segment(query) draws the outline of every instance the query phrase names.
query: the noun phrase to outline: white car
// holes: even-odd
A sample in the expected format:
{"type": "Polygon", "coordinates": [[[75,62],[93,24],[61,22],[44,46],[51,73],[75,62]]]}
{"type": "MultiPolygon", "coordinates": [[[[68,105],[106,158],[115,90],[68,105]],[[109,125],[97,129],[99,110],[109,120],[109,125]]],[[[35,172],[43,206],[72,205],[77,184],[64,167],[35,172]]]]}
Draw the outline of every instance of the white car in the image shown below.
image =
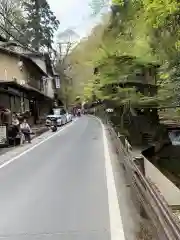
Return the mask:
{"type": "Polygon", "coordinates": [[[66,111],[62,108],[55,108],[57,109],[53,109],[54,115],[59,116],[59,117],[61,120],[61,124],[64,125],[67,123],[66,111]]]}
{"type": "Polygon", "coordinates": [[[57,126],[59,126],[63,125],[63,122],[61,116],[57,115],[48,115],[46,119],[46,126],[51,126],[52,120],[53,122],[56,118],[57,122],[57,126]]]}
{"type": "Polygon", "coordinates": [[[67,124],[68,123],[72,121],[72,114],[68,113],[66,113],[67,124]]]}

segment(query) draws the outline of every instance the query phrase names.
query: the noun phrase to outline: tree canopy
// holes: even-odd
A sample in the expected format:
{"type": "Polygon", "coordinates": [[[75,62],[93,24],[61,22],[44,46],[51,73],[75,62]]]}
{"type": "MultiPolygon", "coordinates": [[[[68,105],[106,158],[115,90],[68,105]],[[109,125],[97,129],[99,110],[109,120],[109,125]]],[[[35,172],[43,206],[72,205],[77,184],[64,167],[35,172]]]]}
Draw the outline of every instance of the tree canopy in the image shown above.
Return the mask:
{"type": "Polygon", "coordinates": [[[24,19],[22,10],[20,6],[21,6],[21,0],[0,0],[0,34],[8,40],[13,39],[14,36],[18,40],[25,34],[20,31],[24,29],[23,27],[25,23],[25,19],[24,19]]]}
{"type": "Polygon", "coordinates": [[[43,49],[49,52],[52,50],[53,41],[55,32],[58,28],[60,24],[53,12],[52,12],[48,3],[46,0],[0,0],[0,31],[1,35],[5,37],[8,41],[12,39],[19,42],[23,45],[25,45],[39,51],[43,49]]]}
{"type": "Polygon", "coordinates": [[[54,36],[54,32],[58,29],[60,23],[59,22],[53,12],[52,12],[48,3],[46,0],[24,0],[23,3],[23,7],[26,17],[26,29],[25,34],[27,39],[30,39],[31,45],[34,49],[38,50],[43,47],[44,48],[46,48],[49,52],[52,48],[53,40],[54,36]]]}
{"type": "MultiPolygon", "coordinates": [[[[87,38],[82,39],[72,50],[66,57],[64,63],[67,66],[65,72],[66,77],[61,81],[66,82],[66,85],[70,84],[69,89],[71,89],[68,96],[68,97],[71,103],[72,102],[76,99],[76,96],[80,96],[83,100],[85,92],[84,89],[90,87],[85,85],[91,84],[91,80],[93,79],[94,63],[92,60],[96,57],[96,51],[98,48],[102,38],[107,22],[107,17],[102,24],[96,26],[92,31],[91,35],[87,38]],[[67,76],[73,80],[69,81],[68,81],[64,79],[68,77],[67,76]]],[[[57,64],[57,68],[59,69],[62,67],[61,62],[57,64]]],[[[63,71],[58,70],[61,72],[63,71]]]]}
{"type": "MultiPolygon", "coordinates": [[[[80,84],[84,86],[83,91],[78,95],[82,95],[86,98],[91,98],[96,94],[98,98],[116,100],[117,104],[134,103],[151,105],[157,103],[162,105],[179,104],[179,79],[180,75],[179,66],[180,62],[179,58],[180,52],[179,30],[180,8],[180,3],[176,0],[169,0],[165,1],[153,0],[116,0],[112,1],[111,14],[108,24],[104,24],[103,30],[99,38],[97,29],[103,25],[103,23],[96,27],[92,32],[90,36],[79,44],[78,48],[72,53],[71,57],[76,56],[76,68],[80,67],[79,75],[83,74],[83,79],[79,80],[80,84]],[[158,92],[156,96],[145,96],[141,93],[137,93],[133,88],[117,86],[113,93],[111,88],[103,87],[119,82],[123,82],[125,78],[128,79],[132,77],[132,73],[136,73],[139,67],[139,63],[146,68],[149,64],[161,66],[157,69],[156,83],[158,87],[158,92]],[[124,56],[128,56],[137,59],[130,63],[126,61],[117,62],[117,60],[124,56]],[[83,73],[86,65],[89,69],[91,66],[91,73],[86,81],[83,73]],[[99,68],[99,73],[93,76],[93,69],[98,66],[104,66],[99,68]]],[[[93,12],[98,12],[110,1],[90,1],[93,8],[93,12]]]]}

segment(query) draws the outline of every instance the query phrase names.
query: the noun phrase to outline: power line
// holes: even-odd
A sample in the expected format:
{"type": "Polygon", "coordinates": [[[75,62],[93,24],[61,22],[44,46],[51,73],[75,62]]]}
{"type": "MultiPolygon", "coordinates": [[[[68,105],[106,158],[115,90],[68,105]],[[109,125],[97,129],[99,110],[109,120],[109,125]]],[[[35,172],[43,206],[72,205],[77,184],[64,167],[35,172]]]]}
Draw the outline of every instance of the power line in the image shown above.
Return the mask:
{"type": "MultiPolygon", "coordinates": [[[[33,52],[34,51],[35,53],[35,50],[28,47],[28,45],[27,45],[23,42],[24,43],[20,42],[20,40],[15,37],[10,33],[3,27],[0,25],[0,28],[10,36],[16,41],[19,43],[29,51],[33,52]]],[[[8,21],[8,22],[13,28],[17,30],[18,34],[19,32],[21,36],[24,36],[24,34],[15,26],[14,25],[11,21],[0,12],[0,15],[4,17],[4,19],[8,21]]],[[[29,42],[28,39],[27,41],[29,42]]]]}
{"type": "Polygon", "coordinates": [[[6,33],[10,36],[16,41],[19,43],[29,51],[32,51],[30,52],[35,51],[31,49],[26,45],[23,44],[25,43],[22,43],[19,41],[20,40],[15,37],[10,33],[3,27],[0,25],[0,28],[6,33]]]}
{"type": "Polygon", "coordinates": [[[23,33],[10,21],[7,17],[6,18],[4,14],[0,12],[0,14],[7,22],[8,20],[8,22],[14,29],[18,31],[18,33],[20,33],[23,37],[24,35],[24,33],[23,33]]]}

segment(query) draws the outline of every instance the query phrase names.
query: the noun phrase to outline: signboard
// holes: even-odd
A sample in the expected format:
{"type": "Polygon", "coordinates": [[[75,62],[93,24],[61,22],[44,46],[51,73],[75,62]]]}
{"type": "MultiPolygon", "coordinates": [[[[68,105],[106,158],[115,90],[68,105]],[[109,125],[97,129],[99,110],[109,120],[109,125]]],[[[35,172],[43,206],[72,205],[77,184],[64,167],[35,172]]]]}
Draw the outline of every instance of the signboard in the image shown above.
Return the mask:
{"type": "Polygon", "coordinates": [[[114,112],[114,109],[109,108],[105,110],[107,111],[106,112],[110,113],[114,112]]]}
{"type": "Polygon", "coordinates": [[[55,85],[56,89],[59,89],[60,87],[60,78],[59,77],[55,77],[55,85]]]}
{"type": "Polygon", "coordinates": [[[0,146],[2,144],[6,144],[7,140],[7,133],[6,126],[2,125],[0,125],[0,146]]]}

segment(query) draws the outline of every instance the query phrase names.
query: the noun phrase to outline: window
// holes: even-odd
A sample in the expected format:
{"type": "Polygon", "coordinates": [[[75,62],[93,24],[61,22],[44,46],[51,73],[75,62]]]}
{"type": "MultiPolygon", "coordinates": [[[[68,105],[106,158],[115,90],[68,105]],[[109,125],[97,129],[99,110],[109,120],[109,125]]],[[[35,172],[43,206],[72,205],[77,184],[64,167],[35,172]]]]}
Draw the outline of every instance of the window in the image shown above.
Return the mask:
{"type": "Polygon", "coordinates": [[[61,115],[67,114],[65,113],[67,112],[63,109],[61,109],[61,115]]]}

